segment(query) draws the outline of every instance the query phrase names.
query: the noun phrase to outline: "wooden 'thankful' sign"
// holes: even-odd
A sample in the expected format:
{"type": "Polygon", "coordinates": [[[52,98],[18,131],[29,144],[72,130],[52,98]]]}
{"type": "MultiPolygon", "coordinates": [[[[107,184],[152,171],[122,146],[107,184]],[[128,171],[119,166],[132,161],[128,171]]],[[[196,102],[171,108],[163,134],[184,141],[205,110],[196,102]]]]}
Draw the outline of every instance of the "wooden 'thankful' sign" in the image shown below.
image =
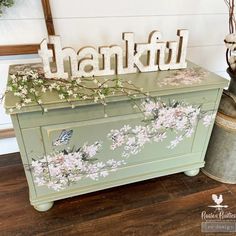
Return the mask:
{"type": "Polygon", "coordinates": [[[50,66],[50,60],[53,56],[53,51],[47,47],[48,42],[45,38],[40,45],[39,54],[42,58],[45,75],[46,78],[60,78],[67,79],[69,76],[64,67],[64,59],[69,57],[70,61],[71,78],[80,77],[87,77],[134,73],[138,71],[143,72],[148,72],[153,71],[186,68],[186,54],[188,38],[188,30],[178,30],[177,35],[180,39],[177,41],[171,41],[165,42],[161,41],[162,36],[159,31],[154,31],[150,33],[148,43],[134,43],[134,33],[127,32],[123,34],[123,39],[125,42],[125,54],[123,48],[116,45],[99,47],[98,51],[93,47],[85,47],[80,49],[77,54],[73,48],[62,48],[60,38],[59,36],[49,36],[49,43],[54,45],[57,72],[52,72],[50,66]],[[115,68],[112,68],[111,59],[115,55],[115,68]],[[141,56],[146,56],[146,64],[141,60],[141,56]],[[100,58],[102,58],[100,65],[100,58]]]}

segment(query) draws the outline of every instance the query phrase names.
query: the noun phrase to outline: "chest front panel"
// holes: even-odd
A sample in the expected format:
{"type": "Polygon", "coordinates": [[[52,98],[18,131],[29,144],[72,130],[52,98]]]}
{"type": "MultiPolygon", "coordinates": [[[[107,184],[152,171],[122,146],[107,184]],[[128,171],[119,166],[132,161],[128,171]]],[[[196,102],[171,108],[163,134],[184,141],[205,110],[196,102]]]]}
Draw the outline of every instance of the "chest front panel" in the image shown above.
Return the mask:
{"type": "MultiPolygon", "coordinates": [[[[25,164],[31,164],[36,160],[40,160],[45,156],[65,150],[69,152],[97,143],[101,144],[100,150],[89,150],[96,153],[88,163],[96,164],[101,163],[105,165],[103,169],[104,175],[94,179],[90,177],[91,173],[81,171],[81,179],[75,181],[69,182],[58,192],[44,185],[40,186],[35,182],[35,178],[32,174],[35,195],[37,199],[43,199],[47,196],[62,198],[67,195],[71,196],[80,193],[93,191],[104,188],[106,186],[115,186],[121,183],[128,183],[139,179],[143,179],[162,175],[166,171],[173,173],[186,166],[193,165],[203,165],[203,157],[204,145],[212,128],[211,126],[205,127],[201,119],[197,119],[192,135],[188,137],[185,130],[166,129],[164,140],[157,141],[152,137],[142,145],[133,153],[128,149],[132,140],[137,141],[138,132],[134,135],[131,131],[137,127],[143,127],[147,124],[143,116],[138,108],[131,101],[127,100],[126,101],[114,102],[109,103],[105,108],[100,105],[93,105],[85,106],[73,109],[69,108],[57,109],[44,114],[40,112],[34,112],[19,114],[18,119],[21,128],[22,138],[26,152],[25,164]],[[118,138],[114,143],[109,135],[113,130],[120,130],[125,126],[129,126],[132,128],[126,132],[126,141],[121,145],[113,149],[112,144],[117,144],[118,138]],[[182,135],[183,139],[175,146],[171,148],[171,144],[177,137],[182,135]],[[112,165],[106,165],[112,161],[120,162],[118,166],[113,169],[112,165]],[[108,115],[105,119],[104,114],[108,115]],[[132,139],[135,135],[136,139],[132,139]]],[[[201,111],[210,115],[214,113],[217,105],[218,89],[162,96],[157,98],[167,104],[173,100],[194,106],[195,107],[199,106],[201,111]]],[[[138,98],[136,104],[141,102],[138,98]]]]}

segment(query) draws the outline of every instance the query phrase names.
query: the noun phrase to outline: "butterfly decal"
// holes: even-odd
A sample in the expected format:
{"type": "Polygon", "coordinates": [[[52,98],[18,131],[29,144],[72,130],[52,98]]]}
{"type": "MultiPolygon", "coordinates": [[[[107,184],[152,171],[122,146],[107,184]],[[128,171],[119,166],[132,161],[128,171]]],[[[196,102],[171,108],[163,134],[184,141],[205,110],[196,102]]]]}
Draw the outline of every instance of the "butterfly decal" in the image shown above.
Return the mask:
{"type": "Polygon", "coordinates": [[[63,129],[61,132],[61,133],[57,140],[53,141],[52,144],[53,146],[57,146],[64,145],[68,144],[72,136],[73,132],[72,128],[71,130],[67,130],[63,129]]]}

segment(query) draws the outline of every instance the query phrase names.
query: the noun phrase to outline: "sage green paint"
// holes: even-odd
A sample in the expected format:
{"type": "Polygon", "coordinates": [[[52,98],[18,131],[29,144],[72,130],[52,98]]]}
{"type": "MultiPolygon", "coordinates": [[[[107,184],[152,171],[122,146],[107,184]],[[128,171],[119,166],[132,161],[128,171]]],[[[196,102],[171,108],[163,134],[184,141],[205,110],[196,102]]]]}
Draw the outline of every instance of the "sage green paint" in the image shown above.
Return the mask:
{"type": "MultiPolygon", "coordinates": [[[[45,211],[52,207],[53,201],[86,193],[121,185],[143,180],[180,172],[185,172],[188,176],[197,175],[199,168],[204,167],[204,157],[212,129],[212,126],[206,128],[199,122],[195,133],[192,137],[181,142],[175,149],[171,150],[166,148],[167,145],[173,138],[175,134],[169,133],[168,137],[163,143],[147,144],[143,150],[138,154],[127,159],[127,165],[120,167],[116,172],[112,172],[105,178],[95,181],[88,179],[84,179],[62,191],[56,192],[45,187],[39,187],[35,185],[30,171],[28,171],[26,166],[32,162],[32,159],[40,159],[44,154],[49,154],[53,151],[65,148],[65,146],[53,147],[52,143],[58,136],[62,129],[73,129],[74,132],[71,140],[69,146],[82,144],[86,142],[91,143],[98,140],[103,140],[103,148],[101,153],[97,156],[99,160],[104,161],[112,158],[119,159],[121,155],[120,150],[111,151],[109,147],[110,144],[106,137],[107,134],[111,129],[118,128],[125,124],[135,125],[141,122],[142,116],[137,109],[133,108],[132,104],[128,98],[124,96],[112,96],[108,98],[108,104],[105,108],[105,111],[108,117],[104,119],[104,108],[101,104],[95,104],[90,101],[76,101],[77,108],[71,109],[69,104],[65,101],[58,99],[55,94],[50,95],[48,94],[42,99],[49,111],[43,115],[38,105],[34,104],[29,104],[21,110],[13,110],[12,114],[9,111],[17,101],[17,98],[8,92],[5,99],[5,106],[7,113],[10,113],[15,131],[20,150],[22,161],[25,167],[25,171],[30,191],[30,202],[38,211],[45,211]]],[[[158,82],[163,79],[172,75],[172,71],[141,73],[125,75],[119,75],[120,78],[131,80],[139,87],[143,87],[145,91],[149,91],[152,96],[158,97],[167,102],[173,99],[186,102],[192,104],[201,105],[201,109],[207,111],[215,111],[218,107],[222,91],[227,84],[227,80],[207,71],[207,78],[201,82],[190,85],[182,85],[174,86],[166,85],[162,87],[158,86],[158,82]]],[[[198,67],[190,63],[189,67],[198,67]]],[[[106,76],[106,78],[111,78],[115,76],[106,76]]],[[[139,102],[140,98],[139,96],[136,101],[139,102]]]]}

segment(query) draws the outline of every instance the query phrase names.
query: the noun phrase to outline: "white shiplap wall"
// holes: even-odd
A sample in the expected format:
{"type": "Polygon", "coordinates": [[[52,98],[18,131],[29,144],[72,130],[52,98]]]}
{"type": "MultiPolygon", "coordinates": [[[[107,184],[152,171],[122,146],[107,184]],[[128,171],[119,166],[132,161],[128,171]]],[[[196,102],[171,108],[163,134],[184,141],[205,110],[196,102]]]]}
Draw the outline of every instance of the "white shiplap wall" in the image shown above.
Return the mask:
{"type": "MultiPolygon", "coordinates": [[[[225,72],[226,67],[225,58],[225,49],[223,41],[228,29],[227,22],[227,8],[223,0],[150,0],[146,1],[142,0],[101,0],[97,1],[77,0],[51,0],[51,6],[54,22],[56,34],[61,35],[63,46],[71,46],[78,49],[83,46],[93,45],[92,46],[115,44],[122,44],[121,36],[122,32],[130,31],[135,32],[136,42],[146,42],[149,33],[153,30],[158,30],[162,31],[164,39],[169,40],[176,38],[176,30],[183,28],[189,29],[190,33],[188,52],[188,59],[206,68],[223,76],[227,76],[225,72]]],[[[11,8],[6,10],[0,20],[0,45],[31,43],[38,43],[45,37],[47,37],[47,33],[43,18],[43,12],[40,0],[16,0],[15,5],[11,8]]],[[[29,57],[23,56],[16,58],[12,57],[8,58],[4,57],[0,57],[0,92],[4,90],[8,67],[9,64],[14,63],[28,62],[33,60],[37,61],[37,54],[29,57]]],[[[3,108],[0,108],[0,128],[11,126],[9,117],[4,114],[3,108]]],[[[7,151],[0,141],[0,153],[7,151]]],[[[9,147],[9,151],[13,150],[9,147]]]]}
{"type": "Polygon", "coordinates": [[[226,66],[224,55],[225,51],[223,40],[227,32],[227,8],[223,0],[201,0],[197,1],[193,0],[151,0],[147,1],[141,0],[120,0],[119,2],[110,0],[102,0],[93,2],[84,0],[69,0],[70,4],[65,4],[65,1],[51,0],[52,10],[56,32],[63,37],[62,42],[64,46],[70,46],[77,48],[88,45],[92,45],[96,46],[110,44],[121,44],[121,33],[125,31],[131,32],[135,32],[136,41],[141,42],[147,41],[148,33],[156,29],[162,31],[165,40],[175,39],[176,35],[176,29],[181,28],[189,29],[190,33],[188,56],[189,59],[207,68],[212,71],[219,72],[224,71],[226,66]]]}
{"type": "MultiPolygon", "coordinates": [[[[14,6],[8,9],[5,9],[3,14],[0,18],[0,45],[23,44],[29,44],[40,43],[41,39],[47,36],[47,32],[44,20],[43,12],[40,0],[15,0],[14,6]]],[[[9,64],[16,64],[23,63],[38,62],[39,60],[38,55],[21,55],[23,56],[0,57],[0,95],[5,90],[8,71],[9,64]]],[[[18,147],[15,138],[8,138],[10,139],[0,140],[0,155],[6,153],[18,151],[18,147]]],[[[12,127],[10,119],[5,113],[1,103],[0,105],[0,129],[12,127]]]]}

